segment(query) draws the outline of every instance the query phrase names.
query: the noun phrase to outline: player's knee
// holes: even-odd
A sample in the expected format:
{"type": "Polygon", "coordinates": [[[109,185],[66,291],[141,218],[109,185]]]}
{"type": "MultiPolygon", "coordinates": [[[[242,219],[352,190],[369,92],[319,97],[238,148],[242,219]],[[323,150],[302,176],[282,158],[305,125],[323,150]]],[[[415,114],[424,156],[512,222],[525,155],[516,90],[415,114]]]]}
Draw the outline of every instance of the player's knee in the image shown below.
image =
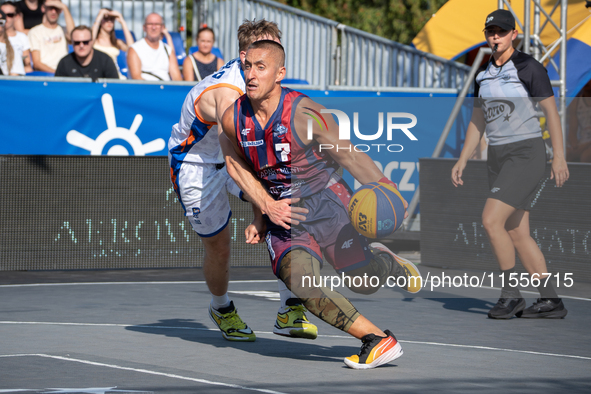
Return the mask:
{"type": "Polygon", "coordinates": [[[489,235],[489,236],[497,230],[501,228],[501,224],[499,220],[493,215],[488,213],[489,212],[483,212],[482,217],[482,223],[485,230],[489,235]]]}

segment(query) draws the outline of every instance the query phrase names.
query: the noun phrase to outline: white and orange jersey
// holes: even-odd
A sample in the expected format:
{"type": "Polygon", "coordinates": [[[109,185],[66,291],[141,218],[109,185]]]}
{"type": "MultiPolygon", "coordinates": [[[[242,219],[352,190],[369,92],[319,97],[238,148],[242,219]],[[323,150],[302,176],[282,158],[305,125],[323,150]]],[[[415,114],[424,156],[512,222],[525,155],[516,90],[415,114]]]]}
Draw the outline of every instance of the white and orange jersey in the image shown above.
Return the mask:
{"type": "Polygon", "coordinates": [[[183,162],[202,163],[223,163],[224,161],[218,138],[217,122],[207,122],[199,112],[198,103],[203,94],[213,89],[225,87],[230,88],[242,95],[245,89],[244,75],[242,69],[240,59],[237,58],[228,62],[217,72],[207,77],[191,89],[186,98],[183,105],[179,122],[173,126],[171,136],[168,142],[168,147],[171,167],[178,168],[183,162]]]}

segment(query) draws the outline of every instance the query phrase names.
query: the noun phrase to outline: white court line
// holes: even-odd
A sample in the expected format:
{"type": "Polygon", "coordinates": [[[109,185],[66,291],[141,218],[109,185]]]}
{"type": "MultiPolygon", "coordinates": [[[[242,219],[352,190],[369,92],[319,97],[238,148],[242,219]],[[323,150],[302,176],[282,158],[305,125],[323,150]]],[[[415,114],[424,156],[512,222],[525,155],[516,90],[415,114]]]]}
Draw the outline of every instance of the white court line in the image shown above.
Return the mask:
{"type": "Polygon", "coordinates": [[[271,390],[248,387],[234,384],[219,382],[196,378],[193,378],[179,375],[160,372],[121,366],[112,364],[108,364],[66,357],[43,354],[13,354],[11,355],[0,355],[0,358],[17,357],[25,357],[32,356],[50,358],[59,360],[68,361],[97,366],[98,366],[143,373],[147,374],[167,377],[171,378],[213,385],[260,392],[274,394],[287,394],[285,393],[271,390]]]}
{"type": "MultiPolygon", "coordinates": [[[[23,284],[16,284],[0,285],[0,288],[21,287],[32,287],[55,286],[75,286],[98,285],[123,285],[146,284],[150,285],[155,284],[206,284],[206,281],[138,281],[136,282],[83,282],[61,283],[45,283],[23,284]]],[[[278,280],[234,280],[229,282],[230,284],[245,283],[276,283],[278,280]]]]}
{"type": "MultiPolygon", "coordinates": [[[[0,288],[27,287],[61,286],[76,286],[99,285],[144,285],[179,284],[206,284],[205,281],[140,281],[136,282],[85,282],[63,283],[47,283],[25,284],[18,284],[0,285],[0,288]]],[[[246,283],[276,283],[278,280],[236,280],[228,282],[231,284],[246,283]]],[[[557,295],[561,298],[586,301],[591,301],[591,298],[586,298],[562,295],[557,295]]],[[[486,289],[501,290],[501,288],[484,286],[479,287],[469,287],[466,289],[476,289],[474,288],[486,289]]],[[[538,295],[539,293],[537,292],[522,290],[522,293],[538,295]]]]}
{"type": "MultiPolygon", "coordinates": [[[[174,329],[185,330],[208,331],[220,331],[216,328],[184,327],[180,326],[164,326],[142,325],[116,324],[92,323],[79,323],[57,322],[29,322],[7,321],[0,321],[0,324],[29,325],[50,325],[73,326],[122,327],[161,329],[174,329]]],[[[591,357],[562,354],[549,353],[521,350],[481,346],[431,342],[400,340],[401,343],[417,344],[450,347],[455,347],[480,350],[500,351],[527,354],[546,356],[578,359],[591,361],[591,357]]],[[[347,339],[351,340],[356,339],[351,336],[337,335],[318,335],[318,337],[337,339],[347,339]]],[[[274,332],[256,331],[256,334],[265,334],[274,336],[274,332]]]]}
{"type": "MultiPolygon", "coordinates": [[[[483,289],[498,290],[502,290],[502,288],[487,286],[478,286],[476,287],[450,287],[453,289],[464,289],[462,288],[469,289],[483,289]]],[[[591,301],[591,298],[587,298],[577,297],[572,296],[558,295],[559,298],[563,298],[570,299],[586,301],[591,301]]],[[[520,290],[521,293],[531,294],[535,295],[539,295],[539,292],[523,290],[520,290]]],[[[436,287],[433,289],[443,290],[446,288],[444,287],[440,288],[436,287]]],[[[428,283],[432,281],[431,280],[427,280],[424,282],[428,283]]],[[[427,298],[429,297],[424,297],[427,298]]]]}

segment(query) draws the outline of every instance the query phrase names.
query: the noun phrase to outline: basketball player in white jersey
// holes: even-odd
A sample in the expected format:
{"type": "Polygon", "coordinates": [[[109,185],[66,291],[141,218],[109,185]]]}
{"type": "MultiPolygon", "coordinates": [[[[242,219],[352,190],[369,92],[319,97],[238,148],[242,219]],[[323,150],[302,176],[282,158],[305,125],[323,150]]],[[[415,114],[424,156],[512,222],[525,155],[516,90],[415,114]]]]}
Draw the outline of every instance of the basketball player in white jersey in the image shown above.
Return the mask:
{"type": "MultiPolygon", "coordinates": [[[[209,310],[210,317],[220,329],[225,339],[233,341],[254,341],[256,337],[253,331],[242,321],[227,294],[229,278],[230,234],[228,226],[231,213],[227,192],[242,198],[240,190],[227,173],[218,137],[222,130],[218,126],[224,113],[246,90],[242,65],[247,48],[253,42],[260,39],[269,39],[280,42],[281,34],[276,24],[264,20],[246,21],[238,28],[240,57],[230,61],[214,74],[205,78],[189,92],[183,105],[179,123],[174,125],[168,144],[171,181],[187,217],[193,228],[201,238],[205,249],[203,267],[205,279],[212,296],[209,310]]],[[[317,328],[307,320],[302,303],[279,281],[281,303],[273,333],[286,336],[315,339],[317,335],[317,328]]]]}

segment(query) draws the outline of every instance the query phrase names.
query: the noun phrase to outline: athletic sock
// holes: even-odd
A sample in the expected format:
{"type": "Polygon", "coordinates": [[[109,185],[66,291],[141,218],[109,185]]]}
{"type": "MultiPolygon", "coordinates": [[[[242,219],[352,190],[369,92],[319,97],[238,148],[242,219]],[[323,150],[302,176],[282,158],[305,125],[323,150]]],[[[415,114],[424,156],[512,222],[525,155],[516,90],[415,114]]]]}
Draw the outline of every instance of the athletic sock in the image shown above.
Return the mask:
{"type": "Polygon", "coordinates": [[[279,278],[277,282],[278,284],[278,289],[280,296],[280,301],[281,303],[279,312],[284,313],[288,308],[287,309],[288,304],[287,303],[289,299],[293,298],[297,298],[287,287],[284,282],[280,279],[279,278]]]}
{"type": "Polygon", "coordinates": [[[541,298],[545,298],[550,299],[555,303],[559,303],[561,299],[559,298],[551,281],[551,279],[546,280],[547,276],[542,276],[542,277],[538,286],[535,286],[539,292],[541,298]]]}
{"type": "MultiPolygon", "coordinates": [[[[501,298],[523,298],[518,288],[510,285],[515,284],[515,280],[510,281],[512,273],[515,273],[515,267],[505,270],[500,270],[503,277],[503,286],[501,294],[501,298]]],[[[512,276],[515,278],[515,275],[512,276]]]]}
{"type": "Polygon", "coordinates": [[[221,309],[226,308],[231,305],[230,304],[230,300],[227,294],[227,293],[222,296],[216,296],[212,294],[211,306],[215,309],[219,311],[221,309]]]}

